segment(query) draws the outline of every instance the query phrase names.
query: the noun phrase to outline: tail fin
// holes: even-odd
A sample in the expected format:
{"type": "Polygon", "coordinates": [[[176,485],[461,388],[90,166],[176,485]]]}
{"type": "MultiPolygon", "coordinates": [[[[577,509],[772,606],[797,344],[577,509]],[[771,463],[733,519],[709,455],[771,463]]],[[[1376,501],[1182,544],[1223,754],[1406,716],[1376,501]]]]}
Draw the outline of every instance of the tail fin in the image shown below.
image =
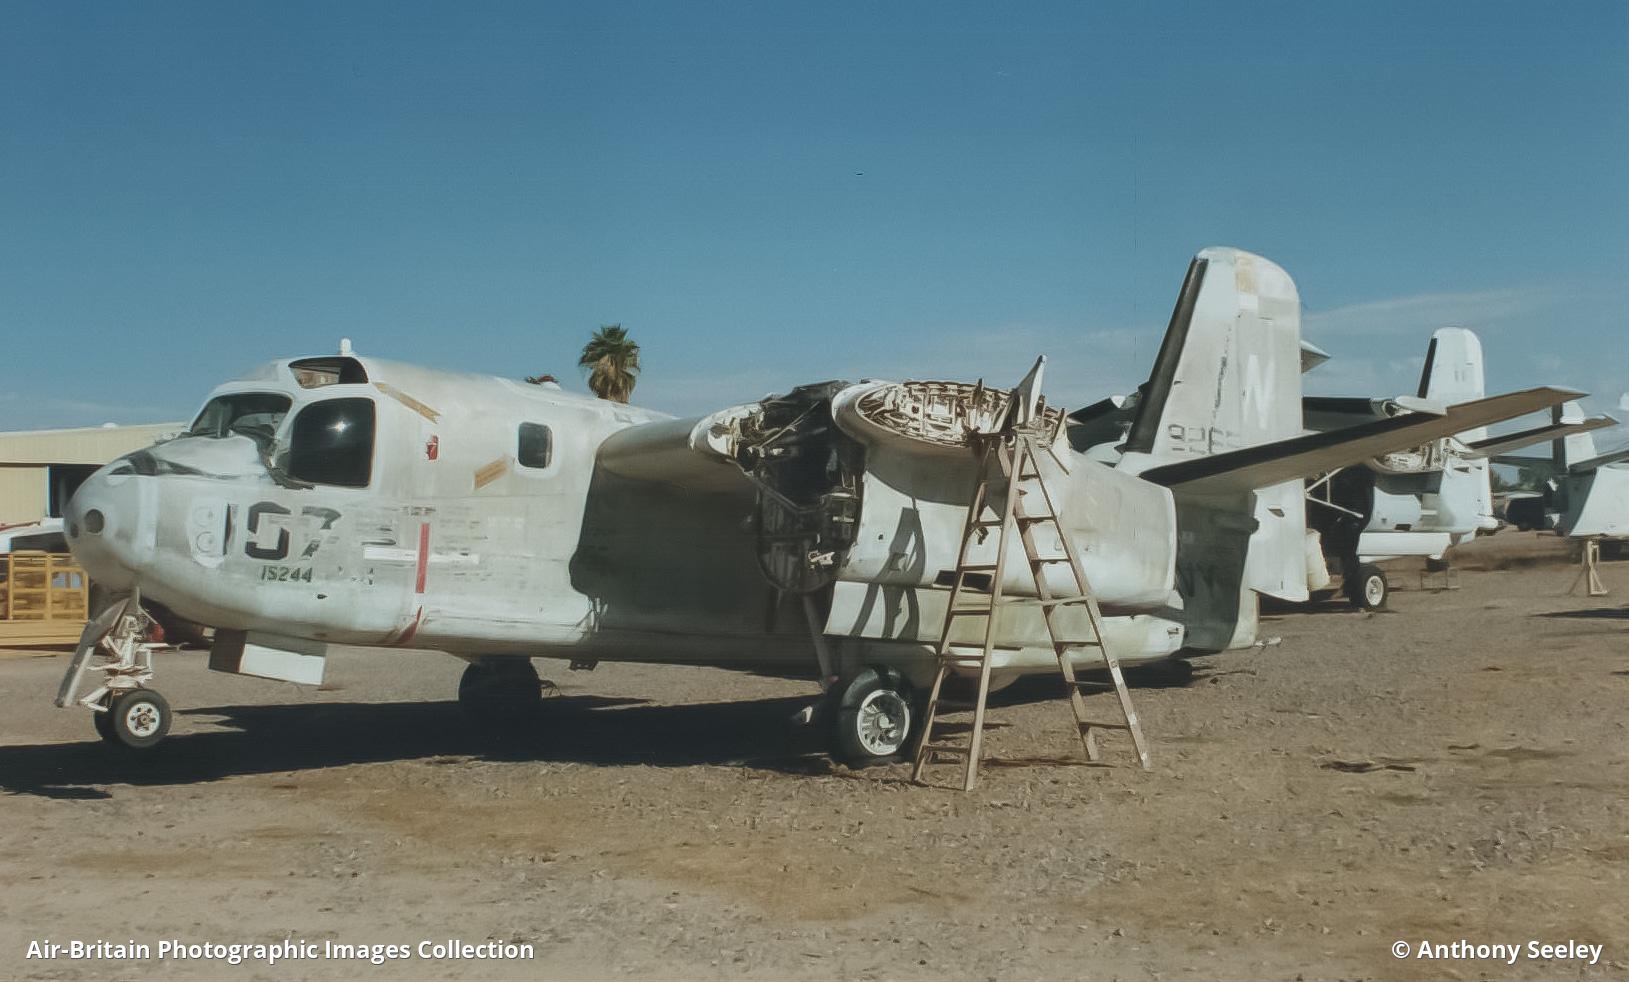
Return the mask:
{"type": "Polygon", "coordinates": [[[1474,332],[1463,328],[1441,328],[1434,332],[1430,341],[1417,393],[1419,397],[1449,405],[1482,399],[1485,395],[1483,351],[1479,338],[1474,332]]]}
{"type": "MultiPolygon", "coordinates": [[[[1588,431],[1572,433],[1552,443],[1552,457],[1557,473],[1564,474],[1576,465],[1592,460],[1598,456],[1593,436],[1588,431]]],[[[1582,422],[1587,418],[1580,402],[1570,401],[1552,410],[1552,422],[1557,425],[1582,422]]]]}
{"type": "Polygon", "coordinates": [[[1127,437],[1122,468],[1133,472],[1297,436],[1301,431],[1301,386],[1300,301],[1294,283],[1283,269],[1261,257],[1232,248],[1207,248],[1191,262],[1151,376],[1141,389],[1138,410],[1127,437]]]}
{"type": "MultiPolygon", "coordinates": [[[[1465,328],[1446,327],[1435,330],[1429,343],[1417,393],[1419,397],[1444,406],[1454,406],[1483,400],[1485,393],[1485,374],[1482,346],[1477,334],[1465,328]]],[[[1469,535],[1468,529],[1492,530],[1498,526],[1493,512],[1490,463],[1485,459],[1473,456],[1443,470],[1437,492],[1426,495],[1426,505],[1434,509],[1439,526],[1460,529],[1463,535],[1469,535]]],[[[1453,435],[1462,443],[1468,444],[1487,439],[1487,428],[1482,425],[1453,435]]]]}
{"type": "MultiPolygon", "coordinates": [[[[1206,248],[1191,262],[1151,375],[1143,387],[1118,468],[1135,474],[1297,437],[1302,431],[1300,299],[1293,281],[1283,269],[1263,257],[1232,248],[1206,248]]],[[[1250,488],[1220,496],[1174,490],[1179,536],[1176,572],[1190,647],[1215,651],[1248,643],[1257,627],[1254,591],[1297,601],[1307,596],[1303,486],[1298,475],[1275,486],[1250,488]]]]}

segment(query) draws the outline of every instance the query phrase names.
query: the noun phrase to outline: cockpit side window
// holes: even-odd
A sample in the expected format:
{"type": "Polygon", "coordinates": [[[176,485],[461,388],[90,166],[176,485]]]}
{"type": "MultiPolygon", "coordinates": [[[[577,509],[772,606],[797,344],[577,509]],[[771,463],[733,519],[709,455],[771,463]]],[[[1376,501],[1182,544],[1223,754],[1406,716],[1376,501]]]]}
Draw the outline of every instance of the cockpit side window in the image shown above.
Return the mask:
{"type": "Polygon", "coordinates": [[[534,423],[521,423],[519,429],[517,455],[517,461],[522,467],[538,469],[547,468],[552,460],[552,432],[546,425],[534,423]]]}
{"type": "Polygon", "coordinates": [[[286,470],[293,479],[314,484],[361,488],[370,484],[375,435],[375,406],[369,398],[341,398],[316,402],[303,407],[295,417],[291,428],[286,470]]]}
{"type": "Polygon", "coordinates": [[[217,396],[208,402],[188,431],[189,436],[222,438],[239,433],[259,432],[269,436],[276,431],[291,404],[291,398],[283,394],[246,392],[217,396]]]}

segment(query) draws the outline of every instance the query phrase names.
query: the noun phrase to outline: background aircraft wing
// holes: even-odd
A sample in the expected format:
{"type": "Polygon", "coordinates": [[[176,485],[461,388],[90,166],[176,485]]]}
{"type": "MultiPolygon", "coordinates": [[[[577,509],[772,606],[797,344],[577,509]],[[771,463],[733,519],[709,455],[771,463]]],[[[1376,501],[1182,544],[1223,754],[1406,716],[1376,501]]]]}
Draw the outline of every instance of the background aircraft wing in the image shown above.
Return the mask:
{"type": "Polygon", "coordinates": [[[1569,435],[1591,431],[1616,424],[1617,420],[1607,415],[1597,415],[1581,421],[1549,424],[1500,436],[1474,441],[1469,444],[1469,449],[1479,456],[1495,458],[1495,462],[1506,463],[1498,457],[1511,451],[1537,443],[1563,438],[1569,435]]]}
{"type": "Polygon", "coordinates": [[[1191,493],[1234,493],[1254,490],[1356,464],[1380,455],[1550,407],[1582,395],[1572,390],[1541,387],[1450,406],[1444,414],[1412,413],[1337,430],[1313,433],[1221,454],[1164,465],[1143,472],[1142,478],[1191,493]]]}

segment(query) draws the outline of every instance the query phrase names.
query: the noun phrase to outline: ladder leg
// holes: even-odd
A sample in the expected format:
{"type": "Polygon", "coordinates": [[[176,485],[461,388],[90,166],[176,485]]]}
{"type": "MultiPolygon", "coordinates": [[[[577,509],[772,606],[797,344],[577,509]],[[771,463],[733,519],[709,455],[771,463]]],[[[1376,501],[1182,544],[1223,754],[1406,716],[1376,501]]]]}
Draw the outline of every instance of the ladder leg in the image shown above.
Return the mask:
{"type": "Polygon", "coordinates": [[[935,724],[943,684],[949,672],[948,665],[941,660],[927,703],[916,750],[911,778],[912,782],[919,782],[930,753],[928,747],[931,741],[932,730],[935,724]]]}
{"type": "MultiPolygon", "coordinates": [[[[963,791],[970,791],[976,786],[982,751],[982,742],[993,655],[996,638],[996,615],[1003,593],[1006,557],[1009,543],[1009,532],[1014,524],[1015,507],[1018,496],[1016,481],[1010,480],[1006,482],[996,560],[991,582],[990,603],[991,609],[986,624],[968,756],[965,770],[963,791]]],[[[1002,440],[994,449],[999,464],[1013,463],[1014,467],[1008,474],[1017,474],[1016,449],[1002,440]],[[1009,450],[1014,454],[1014,458],[1009,458],[1009,450]]]]}

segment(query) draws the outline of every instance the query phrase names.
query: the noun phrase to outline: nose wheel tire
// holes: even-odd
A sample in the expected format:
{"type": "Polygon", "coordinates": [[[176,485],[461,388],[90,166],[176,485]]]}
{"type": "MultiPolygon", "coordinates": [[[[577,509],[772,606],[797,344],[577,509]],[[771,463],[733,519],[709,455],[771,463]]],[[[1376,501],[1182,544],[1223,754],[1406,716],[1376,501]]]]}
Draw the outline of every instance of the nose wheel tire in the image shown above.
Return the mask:
{"type": "Polygon", "coordinates": [[[1379,567],[1371,564],[1359,565],[1355,576],[1350,578],[1347,583],[1348,596],[1353,605],[1361,609],[1373,611],[1383,609],[1389,596],[1389,584],[1385,574],[1379,567]]]}
{"type": "Polygon", "coordinates": [[[95,713],[93,717],[96,732],[108,743],[134,750],[147,750],[163,740],[170,730],[172,712],[165,698],[154,690],[142,688],[117,693],[111,698],[107,711],[95,713]]]}
{"type": "Polygon", "coordinates": [[[509,657],[470,663],[461,677],[458,693],[460,706],[472,721],[483,724],[510,724],[522,721],[534,715],[542,700],[542,682],[529,658],[509,657]]]}
{"type": "Polygon", "coordinates": [[[896,670],[874,667],[835,687],[832,694],[837,707],[832,714],[831,755],[838,762],[856,768],[900,761],[910,750],[919,717],[910,684],[896,670]]]}

